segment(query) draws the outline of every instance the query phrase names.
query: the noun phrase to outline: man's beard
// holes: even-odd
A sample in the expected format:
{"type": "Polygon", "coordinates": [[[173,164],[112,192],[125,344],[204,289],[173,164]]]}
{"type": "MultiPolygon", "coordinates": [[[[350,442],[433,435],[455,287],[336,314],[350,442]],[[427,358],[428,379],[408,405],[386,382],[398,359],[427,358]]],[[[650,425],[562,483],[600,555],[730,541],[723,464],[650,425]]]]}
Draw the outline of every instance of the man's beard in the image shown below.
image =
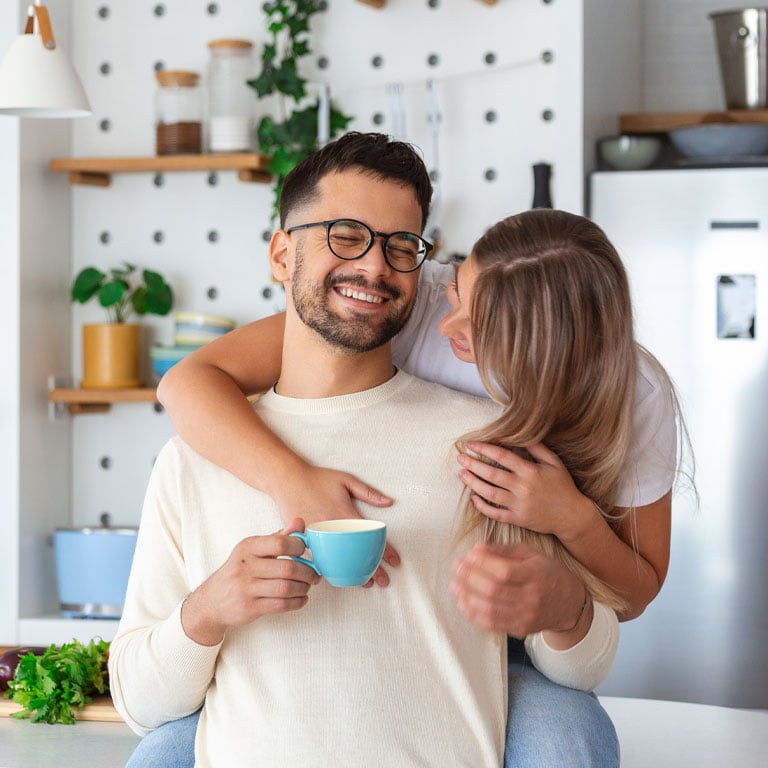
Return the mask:
{"type": "Polygon", "coordinates": [[[299,246],[296,252],[294,273],[291,288],[293,303],[297,314],[304,324],[318,333],[325,341],[338,349],[352,353],[364,353],[380,347],[389,341],[402,329],[410,314],[412,306],[401,302],[402,291],[382,281],[372,283],[357,275],[344,277],[329,275],[321,285],[312,285],[304,277],[304,266],[303,249],[299,246]],[[375,319],[367,312],[357,313],[353,312],[347,317],[340,317],[329,308],[328,295],[338,283],[382,293],[388,297],[389,313],[382,319],[375,319]]]}

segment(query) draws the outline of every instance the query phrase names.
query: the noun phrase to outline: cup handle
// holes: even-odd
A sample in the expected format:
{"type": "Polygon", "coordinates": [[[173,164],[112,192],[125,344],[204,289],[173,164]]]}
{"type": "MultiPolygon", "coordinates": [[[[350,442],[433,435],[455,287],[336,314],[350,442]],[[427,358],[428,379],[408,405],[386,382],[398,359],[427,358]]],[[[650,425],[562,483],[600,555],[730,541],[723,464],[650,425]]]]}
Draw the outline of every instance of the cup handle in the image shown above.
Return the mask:
{"type": "MultiPolygon", "coordinates": [[[[315,563],[302,557],[290,556],[290,558],[311,567],[317,574],[322,576],[315,563]]],[[[304,544],[305,548],[309,549],[308,542],[306,534],[299,532],[293,532],[288,535],[301,539],[304,544]]]]}

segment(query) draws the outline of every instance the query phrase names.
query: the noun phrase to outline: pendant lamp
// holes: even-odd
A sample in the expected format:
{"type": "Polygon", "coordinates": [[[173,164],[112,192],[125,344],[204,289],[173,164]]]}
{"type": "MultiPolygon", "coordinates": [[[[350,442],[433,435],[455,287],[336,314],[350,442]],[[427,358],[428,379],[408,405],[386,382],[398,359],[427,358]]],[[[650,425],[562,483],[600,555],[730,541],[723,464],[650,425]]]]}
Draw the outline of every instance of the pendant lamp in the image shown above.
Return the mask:
{"type": "Polygon", "coordinates": [[[56,43],[47,9],[39,0],[34,5],[30,5],[24,33],[18,36],[11,45],[0,63],[0,114],[42,118],[69,118],[89,116],[92,111],[81,83],[71,64],[56,43]]]}

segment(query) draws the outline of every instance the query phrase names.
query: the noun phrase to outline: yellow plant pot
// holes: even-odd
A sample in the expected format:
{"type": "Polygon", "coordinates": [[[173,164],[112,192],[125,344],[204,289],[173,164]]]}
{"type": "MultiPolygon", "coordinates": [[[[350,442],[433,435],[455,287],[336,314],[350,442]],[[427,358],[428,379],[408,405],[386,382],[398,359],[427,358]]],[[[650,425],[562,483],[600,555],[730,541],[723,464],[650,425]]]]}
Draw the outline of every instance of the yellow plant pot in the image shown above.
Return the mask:
{"type": "Polygon", "coordinates": [[[119,323],[84,324],[82,339],[83,375],[80,387],[95,389],[113,389],[139,387],[142,383],[139,376],[140,344],[140,325],[119,323]]]}

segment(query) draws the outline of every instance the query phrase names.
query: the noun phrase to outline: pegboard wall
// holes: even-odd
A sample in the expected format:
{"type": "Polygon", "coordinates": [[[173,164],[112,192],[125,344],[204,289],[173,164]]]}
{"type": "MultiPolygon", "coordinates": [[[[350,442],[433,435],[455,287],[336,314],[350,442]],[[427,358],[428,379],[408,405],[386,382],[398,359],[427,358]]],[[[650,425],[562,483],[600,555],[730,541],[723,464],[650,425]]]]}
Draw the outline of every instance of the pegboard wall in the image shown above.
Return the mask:
{"type": "MultiPolygon", "coordinates": [[[[468,251],[483,229],[508,214],[530,207],[533,191],[532,164],[543,161],[553,164],[552,192],[556,207],[583,211],[582,2],[574,0],[501,0],[494,6],[475,0],[390,0],[382,10],[351,0],[330,0],[313,20],[312,50],[303,73],[316,87],[328,83],[333,103],[355,118],[349,129],[382,131],[410,141],[420,148],[436,182],[435,206],[426,234],[440,237],[440,258],[468,251]]],[[[107,269],[125,260],[162,272],[176,289],[176,309],[233,317],[239,325],[283,308],[283,290],[270,280],[266,251],[270,233],[271,186],[239,182],[234,173],[114,174],[110,189],[72,187],[72,275],[88,264],[107,269]]],[[[205,75],[210,39],[239,36],[254,41],[254,75],[266,34],[259,0],[165,0],[75,0],[69,5],[71,32],[69,50],[94,108],[94,116],[73,123],[73,156],[154,155],[155,69],[193,69],[205,75]]],[[[150,467],[160,447],[172,433],[167,415],[149,405],[115,405],[110,413],[73,418],[72,524],[94,524],[107,511],[115,524],[137,524],[150,467]]],[[[80,325],[105,319],[98,305],[72,309],[72,379],[80,380],[80,325]]],[[[173,321],[170,317],[141,320],[148,328],[146,342],[172,343],[173,321]]],[[[255,100],[255,119],[275,105],[255,100]]],[[[62,13],[62,4],[52,2],[52,13],[62,13]]]]}

